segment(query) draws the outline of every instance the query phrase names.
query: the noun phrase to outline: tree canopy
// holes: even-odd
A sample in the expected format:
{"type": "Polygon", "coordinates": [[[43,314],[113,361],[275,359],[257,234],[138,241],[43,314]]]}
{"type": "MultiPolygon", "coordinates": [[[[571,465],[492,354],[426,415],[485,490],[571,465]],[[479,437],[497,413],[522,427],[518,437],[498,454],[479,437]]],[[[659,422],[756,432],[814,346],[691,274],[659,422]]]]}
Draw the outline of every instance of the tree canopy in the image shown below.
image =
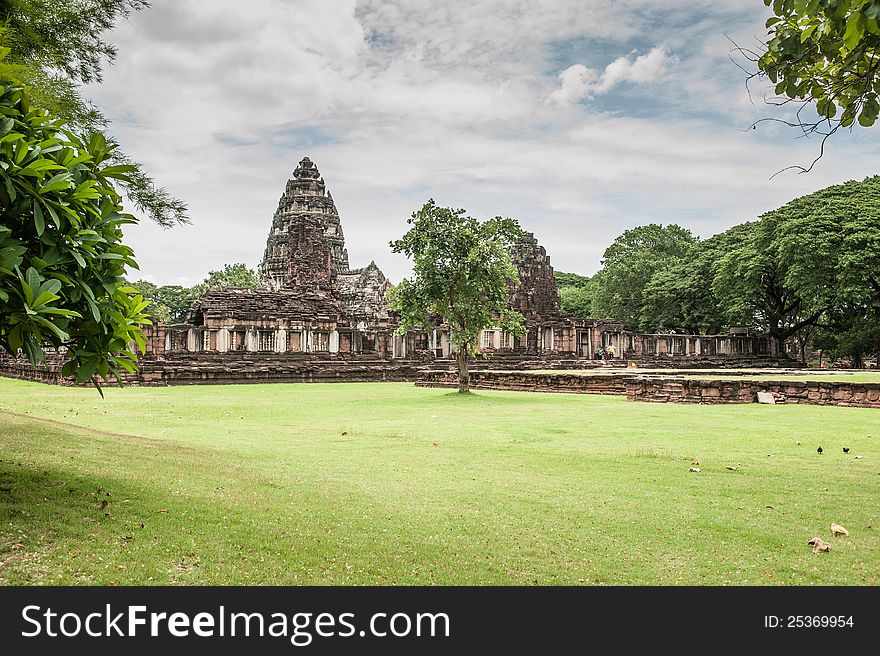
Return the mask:
{"type": "Polygon", "coordinates": [[[255,271],[242,262],[233,264],[226,264],[221,271],[210,271],[208,275],[203,282],[193,288],[194,296],[199,296],[209,290],[224,290],[229,288],[256,289],[259,280],[255,271]]]}
{"type": "MultiPolygon", "coordinates": [[[[875,0],[764,0],[765,5],[772,6],[774,16],[767,20],[768,39],[761,53],[750,53],[743,48],[739,51],[755,55],[758,67],[757,75],[764,76],[774,84],[779,104],[797,103],[798,109],[795,121],[783,121],[799,127],[809,133],[819,133],[826,138],[841,128],[850,127],[856,120],[864,127],[872,126],[880,113],[880,73],[880,3],[875,0]],[[817,119],[801,113],[814,102],[817,119]]],[[[807,172],[811,167],[793,167],[807,172]]]]}
{"type": "Polygon", "coordinates": [[[413,277],[402,281],[390,291],[391,308],[400,314],[399,335],[413,329],[433,330],[439,322],[449,325],[451,343],[455,346],[459,377],[459,392],[469,391],[468,358],[478,353],[479,335],[484,328],[498,328],[510,334],[519,335],[524,333],[524,317],[508,305],[511,287],[519,284],[516,268],[511,259],[510,249],[523,232],[514,219],[498,217],[482,222],[465,214],[465,210],[438,207],[431,199],[421,209],[413,213],[408,223],[411,227],[403,237],[390,243],[394,253],[402,253],[413,260],[413,277]]]}
{"type": "Polygon", "coordinates": [[[112,163],[113,146],[96,132],[86,141],[64,128],[63,122],[31,102],[25,90],[0,69],[0,346],[14,355],[22,350],[33,364],[44,357],[43,346],[66,347],[65,375],[75,374],[79,382],[120,379],[122,370],[135,372],[136,358],[129,345],[133,342],[144,348],[141,324],[149,322],[143,312],[148,302],[123,279],[126,267],[137,268],[131,249],[122,243],[122,226],[137,221],[123,211],[121,199],[112,182],[125,179],[131,168],[112,163]]]}
{"type": "Polygon", "coordinates": [[[554,275],[561,302],[561,311],[570,315],[589,319],[592,315],[593,298],[596,290],[596,282],[594,277],[585,277],[577,274],[555,271],[554,275]]]}
{"type": "MultiPolygon", "coordinates": [[[[3,44],[10,48],[5,65],[7,73],[28,87],[33,102],[47,109],[53,116],[64,121],[68,128],[87,136],[93,132],[102,132],[106,142],[115,146],[116,142],[107,131],[108,119],[82,94],[81,85],[101,81],[104,65],[115,61],[117,49],[103,37],[104,33],[133,12],[149,7],[148,0],[0,0],[0,24],[7,26],[3,44]]],[[[141,165],[133,161],[118,147],[113,147],[110,157],[113,163],[132,166],[125,179],[118,181],[136,207],[162,226],[188,222],[186,203],[172,196],[166,189],[157,186],[141,165]]]]}
{"type": "Polygon", "coordinates": [[[154,322],[165,323],[182,323],[185,319],[186,313],[194,301],[201,295],[210,290],[224,290],[230,288],[255,289],[259,281],[256,272],[243,263],[225,264],[222,270],[209,272],[208,276],[200,283],[192,287],[177,285],[165,285],[159,286],[144,280],[139,280],[131,284],[151,303],[147,310],[154,322]]]}
{"type": "Polygon", "coordinates": [[[621,319],[638,331],[653,327],[653,321],[645,321],[642,311],[644,303],[644,290],[654,275],[672,267],[684,257],[696,240],[691,232],[675,224],[665,226],[652,223],[625,231],[605,251],[601,269],[596,277],[596,288],[592,309],[597,316],[621,319]]]}

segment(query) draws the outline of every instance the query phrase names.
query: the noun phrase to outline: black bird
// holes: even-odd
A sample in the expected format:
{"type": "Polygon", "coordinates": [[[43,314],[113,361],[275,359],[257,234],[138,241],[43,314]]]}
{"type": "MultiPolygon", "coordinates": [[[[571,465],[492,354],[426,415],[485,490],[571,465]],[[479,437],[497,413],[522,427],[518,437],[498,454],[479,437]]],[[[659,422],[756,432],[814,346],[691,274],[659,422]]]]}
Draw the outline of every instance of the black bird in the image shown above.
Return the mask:
{"type": "Polygon", "coordinates": [[[823,452],[823,450],[821,446],[819,446],[817,450],[817,452],[820,456],[823,452]]]}
{"type": "Polygon", "coordinates": [[[845,453],[849,453],[850,450],[849,447],[843,447],[843,452],[845,453]]]}

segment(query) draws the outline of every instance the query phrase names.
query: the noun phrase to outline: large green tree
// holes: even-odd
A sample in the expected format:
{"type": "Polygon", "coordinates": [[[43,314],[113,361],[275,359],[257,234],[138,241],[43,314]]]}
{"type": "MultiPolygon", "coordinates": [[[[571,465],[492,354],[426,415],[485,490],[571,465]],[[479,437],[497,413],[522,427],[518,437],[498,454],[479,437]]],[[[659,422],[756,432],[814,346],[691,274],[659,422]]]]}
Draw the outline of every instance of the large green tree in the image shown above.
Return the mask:
{"type": "Polygon", "coordinates": [[[556,271],[554,275],[561,302],[561,311],[566,314],[578,317],[587,318],[592,317],[592,307],[596,284],[595,277],[587,277],[576,274],[556,271]]]}
{"type": "Polygon", "coordinates": [[[644,289],[641,322],[644,329],[654,332],[668,332],[694,334],[717,334],[726,326],[744,322],[743,316],[725,312],[713,287],[713,282],[718,272],[719,263],[726,253],[742,245],[753,224],[746,223],[692,244],[684,257],[677,261],[668,268],[657,271],[644,289]]]}
{"type": "Polygon", "coordinates": [[[390,243],[394,252],[404,254],[413,260],[413,276],[393,288],[390,293],[391,308],[400,314],[399,335],[414,329],[432,330],[440,322],[448,324],[451,342],[455,347],[460,393],[469,392],[468,359],[478,353],[480,330],[496,327],[515,335],[524,334],[524,317],[509,306],[510,287],[518,284],[517,270],[508,251],[523,233],[514,219],[498,217],[482,222],[465,214],[465,210],[439,207],[430,199],[421,209],[413,213],[408,223],[411,227],[403,237],[390,243]]]}
{"type": "Polygon", "coordinates": [[[863,334],[880,320],[880,193],[880,178],[833,186],[796,199],[777,209],[762,215],[745,241],[721,258],[713,289],[727,313],[750,318],[751,324],[768,332],[781,353],[786,340],[797,336],[804,342],[806,333],[823,327],[826,344],[831,334],[845,335],[838,353],[846,354],[845,342],[863,351],[865,343],[880,343],[880,334],[863,334]]]}
{"type": "Polygon", "coordinates": [[[151,303],[147,311],[155,323],[179,323],[183,322],[190,307],[197,298],[209,290],[224,290],[230,288],[255,289],[259,281],[256,272],[242,263],[226,264],[220,271],[211,271],[202,282],[192,287],[177,285],[165,285],[159,286],[144,280],[139,280],[131,284],[151,303]]]}
{"type": "Polygon", "coordinates": [[[651,327],[643,324],[644,290],[657,273],[669,269],[686,256],[690,248],[697,240],[691,232],[675,224],[666,225],[648,224],[625,231],[605,251],[601,269],[596,276],[596,287],[592,309],[597,316],[612,317],[623,320],[637,331],[651,327]]]}
{"type": "MultiPolygon", "coordinates": [[[[81,85],[101,81],[104,65],[115,61],[117,49],[104,38],[104,33],[132,12],[149,7],[147,0],[0,0],[0,23],[6,26],[6,44],[10,49],[7,60],[16,77],[28,87],[35,102],[66,123],[67,127],[81,134],[102,132],[107,143],[115,145],[115,141],[107,131],[108,120],[82,93],[81,85]]],[[[158,186],[141,165],[131,160],[118,146],[110,154],[113,163],[132,166],[124,180],[118,180],[125,193],[137,208],[159,224],[167,227],[177,223],[188,221],[186,204],[158,186]]]]}
{"type": "Polygon", "coordinates": [[[120,379],[122,370],[135,372],[136,358],[130,344],[145,345],[140,325],[149,322],[143,312],[148,302],[124,281],[125,267],[137,268],[131,249],[122,243],[122,226],[136,219],[123,211],[121,198],[113,186],[114,180],[125,179],[131,168],[111,163],[113,147],[97,132],[86,141],[66,129],[44,109],[31,103],[25,90],[0,66],[0,346],[13,355],[22,350],[32,363],[44,358],[44,347],[66,348],[65,375],[75,374],[79,382],[106,380],[112,375],[120,379]]]}
{"type": "Polygon", "coordinates": [[[763,220],[772,220],[776,228],[776,247],[779,259],[786,271],[785,284],[811,307],[824,312],[816,322],[832,330],[825,330],[827,345],[829,332],[841,338],[833,349],[838,355],[850,357],[858,364],[866,353],[874,352],[880,355],[880,230],[880,177],[875,177],[830,187],[800,198],[765,216],[763,220]]]}
{"type": "MultiPolygon", "coordinates": [[[[768,78],[774,85],[780,104],[796,104],[799,110],[791,119],[770,118],[797,126],[808,133],[817,133],[823,136],[822,142],[839,129],[849,127],[856,121],[864,127],[873,126],[880,112],[880,3],[876,0],[764,0],[765,5],[772,6],[774,16],[767,21],[768,38],[761,52],[740,51],[755,58],[758,68],[756,75],[768,78]],[[814,119],[802,111],[815,102],[814,119]]],[[[810,167],[793,167],[806,172],[810,167]]]]}
{"type": "Polygon", "coordinates": [[[232,264],[226,264],[222,270],[210,272],[203,282],[193,288],[194,295],[198,296],[209,290],[224,290],[229,288],[256,289],[259,279],[255,271],[242,262],[232,264]]]}

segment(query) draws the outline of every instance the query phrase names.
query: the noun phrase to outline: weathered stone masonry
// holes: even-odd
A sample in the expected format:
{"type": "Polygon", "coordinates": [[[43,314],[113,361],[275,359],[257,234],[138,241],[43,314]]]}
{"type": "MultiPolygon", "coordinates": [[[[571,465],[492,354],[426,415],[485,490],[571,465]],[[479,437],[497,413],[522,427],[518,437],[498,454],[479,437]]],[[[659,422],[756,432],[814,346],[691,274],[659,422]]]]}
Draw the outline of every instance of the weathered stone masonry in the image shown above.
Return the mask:
{"type": "MultiPolygon", "coordinates": [[[[309,158],[301,160],[281,196],[271,224],[259,272],[261,283],[257,290],[232,289],[206,292],[192,305],[183,324],[146,326],[147,348],[136,381],[145,384],[272,380],[315,380],[315,362],[327,369],[327,379],[347,380],[374,380],[413,379],[421,369],[452,366],[453,350],[446,325],[437,325],[434,330],[395,334],[399,319],[389,310],[387,298],[390,283],[374,261],[362,268],[351,268],[339,213],[318,169],[309,158]]],[[[655,367],[670,363],[700,365],[710,358],[715,366],[771,357],[766,336],[733,333],[713,336],[637,335],[619,320],[577,318],[563,315],[549,256],[533,234],[527,232],[510,252],[521,282],[510,291],[510,303],[525,316],[527,333],[519,338],[497,329],[483,330],[478,347],[490,359],[478,359],[476,368],[576,368],[596,366],[593,355],[598,347],[614,346],[617,359],[651,361],[655,367]]],[[[0,370],[23,375],[27,367],[0,353],[0,370]]],[[[34,377],[54,378],[54,373],[34,372],[34,377]]]]}

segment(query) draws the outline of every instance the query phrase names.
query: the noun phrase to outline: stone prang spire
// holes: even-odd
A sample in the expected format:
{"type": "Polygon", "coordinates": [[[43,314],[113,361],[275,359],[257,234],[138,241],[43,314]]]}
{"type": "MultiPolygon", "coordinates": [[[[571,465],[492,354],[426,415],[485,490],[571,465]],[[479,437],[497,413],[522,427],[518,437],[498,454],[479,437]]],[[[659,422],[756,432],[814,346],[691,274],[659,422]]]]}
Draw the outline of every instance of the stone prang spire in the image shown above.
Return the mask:
{"type": "Polygon", "coordinates": [[[296,168],[287,184],[274,216],[263,259],[259,271],[262,283],[271,290],[286,289],[300,289],[312,292],[336,294],[336,275],[349,272],[349,263],[339,216],[332,198],[317,168],[309,158],[305,156],[296,168]]]}

